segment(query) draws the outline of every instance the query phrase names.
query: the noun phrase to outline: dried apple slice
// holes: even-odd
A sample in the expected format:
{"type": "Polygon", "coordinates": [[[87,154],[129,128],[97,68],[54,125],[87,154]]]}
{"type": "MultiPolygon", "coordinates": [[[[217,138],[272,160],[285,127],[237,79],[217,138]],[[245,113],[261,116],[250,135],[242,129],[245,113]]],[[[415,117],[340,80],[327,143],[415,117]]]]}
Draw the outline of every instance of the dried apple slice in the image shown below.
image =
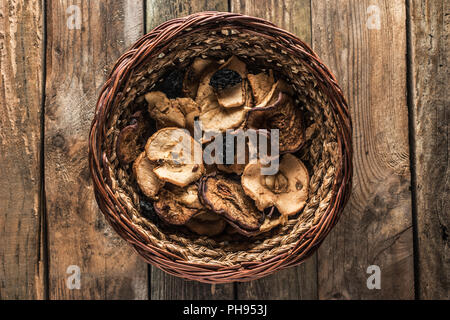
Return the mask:
{"type": "Polygon", "coordinates": [[[139,156],[135,161],[133,165],[133,171],[138,185],[143,194],[150,198],[154,199],[158,193],[160,189],[164,184],[164,182],[158,179],[158,178],[153,171],[156,165],[150,161],[147,157],[145,152],[142,152],[139,156]]]}
{"type": "Polygon", "coordinates": [[[217,169],[221,171],[229,174],[234,173],[238,175],[242,174],[244,170],[246,165],[249,161],[249,153],[248,138],[245,138],[245,143],[244,150],[238,150],[237,142],[233,139],[233,146],[227,144],[229,143],[224,139],[226,141],[224,146],[223,157],[223,164],[217,163],[217,169]],[[232,163],[227,163],[228,159],[227,158],[228,147],[230,149],[233,147],[233,153],[234,155],[232,163]],[[240,151],[243,154],[239,154],[240,151]],[[238,158],[241,157],[241,159],[238,158]]]}
{"type": "Polygon", "coordinates": [[[203,113],[209,110],[209,105],[213,102],[218,102],[212,86],[210,86],[210,81],[213,74],[217,71],[218,65],[217,63],[210,63],[204,70],[199,78],[200,80],[198,86],[197,94],[195,100],[195,101],[199,106],[201,113],[203,113]]]}
{"type": "Polygon", "coordinates": [[[263,223],[261,225],[258,230],[249,231],[242,228],[238,225],[228,220],[229,228],[225,231],[229,234],[239,233],[248,237],[253,237],[267,232],[275,228],[280,225],[282,225],[284,221],[286,221],[285,217],[283,216],[271,217],[271,213],[274,211],[274,207],[269,208],[270,214],[265,214],[263,223]]]}
{"type": "Polygon", "coordinates": [[[210,85],[213,87],[216,94],[219,105],[224,108],[233,108],[242,106],[246,101],[246,91],[244,79],[247,77],[247,69],[245,63],[240,60],[235,56],[233,56],[222,65],[218,71],[213,74],[210,80],[210,85]]]}
{"type": "Polygon", "coordinates": [[[199,86],[201,82],[202,77],[207,70],[213,70],[217,68],[218,64],[214,60],[210,59],[205,59],[198,57],[194,59],[194,60],[188,68],[184,78],[183,85],[183,91],[187,96],[193,98],[191,99],[196,99],[199,86]]]}
{"type": "Polygon", "coordinates": [[[238,107],[243,105],[245,101],[245,94],[242,77],[236,71],[228,69],[220,69],[211,76],[210,85],[213,87],[217,97],[218,102],[221,107],[228,108],[238,107]]]}
{"type": "Polygon", "coordinates": [[[168,99],[163,92],[154,91],[146,94],[145,97],[148,103],[149,114],[158,122],[160,127],[176,126],[181,128],[185,127],[193,131],[194,122],[194,118],[198,116],[200,112],[198,104],[190,98],[182,98],[168,99]]]}
{"type": "MultiPolygon", "coordinates": [[[[236,129],[244,123],[246,114],[249,108],[248,106],[244,106],[233,108],[223,108],[219,103],[214,90],[213,86],[210,85],[211,78],[218,68],[218,64],[211,64],[206,68],[202,74],[195,101],[199,105],[200,113],[199,119],[202,125],[204,131],[216,131],[223,132],[228,129],[236,129]]],[[[247,96],[244,96],[245,102],[247,102],[247,96]]]]}
{"type": "Polygon", "coordinates": [[[185,119],[185,126],[191,133],[192,135],[194,132],[194,122],[196,118],[200,115],[200,109],[198,105],[195,101],[190,98],[178,98],[171,100],[171,102],[172,106],[182,111],[183,114],[185,119]]]}
{"type": "Polygon", "coordinates": [[[263,217],[263,213],[258,210],[251,198],[248,197],[244,192],[239,182],[226,177],[222,175],[210,175],[202,178],[199,187],[200,197],[204,205],[209,209],[222,216],[227,220],[236,225],[240,228],[246,231],[254,231],[258,230],[262,222],[263,217]]]}
{"type": "Polygon", "coordinates": [[[172,185],[170,188],[163,188],[160,192],[158,197],[159,199],[154,204],[155,211],[160,218],[167,223],[174,225],[185,225],[192,217],[196,215],[202,210],[204,210],[203,205],[198,200],[198,191],[197,186],[193,185],[187,188],[180,188],[172,185]]]}
{"type": "Polygon", "coordinates": [[[261,175],[262,164],[260,162],[248,164],[243,173],[241,181],[243,189],[248,196],[254,200],[258,209],[263,210],[271,206],[275,206],[282,216],[286,217],[294,214],[300,211],[305,205],[308,197],[309,187],[309,176],[305,165],[295,156],[291,154],[285,154],[280,161],[279,172],[274,175],[261,175]]]}
{"type": "Polygon", "coordinates": [[[202,152],[201,145],[192,138],[187,130],[178,128],[165,128],[158,131],[149,138],[145,147],[146,153],[150,161],[156,162],[159,164],[153,171],[159,179],[181,187],[184,187],[197,180],[204,174],[205,170],[202,160],[202,152]]]}
{"type": "Polygon", "coordinates": [[[146,94],[145,98],[148,104],[148,109],[150,116],[158,122],[161,128],[162,127],[172,126],[184,128],[186,124],[184,114],[177,105],[172,105],[171,101],[163,92],[157,91],[153,91],[146,94]]]}
{"type": "Polygon", "coordinates": [[[264,72],[259,73],[255,75],[253,74],[248,74],[247,76],[252,90],[256,105],[260,104],[266,96],[271,90],[275,82],[272,69],[268,73],[264,72]]]}
{"type": "Polygon", "coordinates": [[[239,175],[241,175],[243,172],[245,168],[246,164],[242,164],[235,163],[231,164],[217,164],[217,169],[226,173],[233,173],[239,175]]]}
{"type": "Polygon", "coordinates": [[[295,106],[292,98],[288,95],[282,92],[278,92],[278,98],[273,104],[256,107],[252,109],[247,113],[246,120],[246,124],[248,128],[252,128],[279,129],[279,153],[295,152],[301,148],[305,141],[305,132],[303,118],[301,110],[295,106]]]}
{"type": "Polygon", "coordinates": [[[204,131],[215,131],[224,132],[228,129],[234,129],[239,127],[245,120],[248,109],[243,107],[227,109],[220,107],[217,101],[212,101],[209,106],[209,110],[199,115],[199,120],[201,121],[202,127],[204,131]]]}
{"type": "Polygon", "coordinates": [[[172,100],[171,101],[172,105],[177,108],[181,110],[184,115],[187,115],[191,113],[199,113],[199,109],[198,105],[193,99],[189,98],[177,98],[172,100]]]}
{"type": "Polygon", "coordinates": [[[204,209],[206,210],[201,211],[195,216],[193,217],[196,219],[203,222],[209,222],[216,221],[222,219],[218,214],[210,210],[204,209]]]}
{"type": "Polygon", "coordinates": [[[225,143],[223,153],[223,164],[217,164],[217,169],[226,173],[234,173],[238,175],[242,174],[247,164],[251,161],[255,161],[258,159],[262,160],[267,163],[278,158],[278,154],[274,155],[271,154],[271,137],[269,132],[265,129],[255,130],[253,135],[249,134],[249,131],[245,132],[238,129],[228,136],[232,138],[231,142],[225,137],[224,139],[225,143]],[[234,148],[233,152],[234,158],[232,162],[227,157],[227,153],[230,148],[234,148]],[[239,145],[238,141],[245,141],[243,146],[239,145]],[[262,146],[264,141],[266,147],[264,153],[262,146]],[[240,134],[242,138],[238,138],[240,134]]]}
{"type": "Polygon", "coordinates": [[[168,185],[166,188],[173,194],[177,197],[178,202],[189,208],[198,209],[196,216],[203,216],[202,214],[204,211],[204,207],[200,201],[198,194],[198,185],[193,184],[186,187],[182,188],[176,186],[172,186],[168,185]]]}
{"type": "Polygon", "coordinates": [[[266,218],[260,228],[259,231],[260,234],[263,233],[267,232],[275,228],[281,224],[283,223],[283,218],[284,217],[280,216],[279,217],[271,219],[272,218],[266,218]]]}
{"type": "Polygon", "coordinates": [[[221,69],[227,69],[232,70],[238,73],[241,77],[243,79],[247,77],[247,69],[246,64],[242,61],[236,56],[232,55],[220,68],[221,69]]]}

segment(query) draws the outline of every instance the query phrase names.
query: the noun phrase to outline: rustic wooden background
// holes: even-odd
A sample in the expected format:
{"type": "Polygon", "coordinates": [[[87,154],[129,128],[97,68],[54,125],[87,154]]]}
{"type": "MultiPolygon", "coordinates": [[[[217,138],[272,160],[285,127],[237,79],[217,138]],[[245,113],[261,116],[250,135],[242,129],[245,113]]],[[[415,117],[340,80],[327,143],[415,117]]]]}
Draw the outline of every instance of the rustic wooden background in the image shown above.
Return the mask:
{"type": "Polygon", "coordinates": [[[448,0],[286,0],[282,1],[264,0],[59,0],[1,0],[0,9],[0,299],[424,299],[449,299],[450,256],[449,241],[449,130],[448,57],[450,5],[448,0]],[[354,124],[354,189],[352,197],[340,221],[314,256],[302,265],[253,282],[222,285],[208,285],[180,280],[147,265],[107,225],[94,200],[87,163],[87,138],[98,91],[114,62],[125,49],[148,30],[168,19],[204,10],[232,11],[263,17],[291,31],[310,44],[336,75],[348,99],[354,124]],[[381,289],[369,290],[366,285],[368,265],[379,265],[381,272],[381,289]],[[82,288],[70,290],[66,284],[69,265],[80,266],[82,288]],[[81,24],[76,25],[78,13],[81,24]]]}

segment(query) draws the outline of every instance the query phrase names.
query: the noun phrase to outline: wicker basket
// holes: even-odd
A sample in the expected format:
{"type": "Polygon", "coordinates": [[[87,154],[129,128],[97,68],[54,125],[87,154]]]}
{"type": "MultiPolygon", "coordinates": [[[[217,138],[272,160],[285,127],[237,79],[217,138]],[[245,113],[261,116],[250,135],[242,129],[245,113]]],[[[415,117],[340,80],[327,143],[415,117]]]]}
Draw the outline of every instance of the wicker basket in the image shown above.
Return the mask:
{"type": "Polygon", "coordinates": [[[300,264],[316,250],[336,223],[349,197],[351,190],[352,166],[351,121],[345,99],[332,74],[309,47],[295,36],[262,19],[233,13],[203,12],[165,22],[141,38],[118,60],[101,91],[90,133],[90,168],[97,202],[102,212],[118,234],[134,247],[147,262],[175,276],[210,283],[219,283],[254,280],[288,267],[300,264]],[[130,171],[120,166],[115,151],[118,134],[130,116],[143,93],[149,91],[160,77],[172,66],[186,67],[197,55],[222,58],[235,54],[244,61],[274,69],[288,80],[305,106],[309,121],[306,135],[308,140],[300,155],[310,170],[310,195],[303,212],[286,224],[261,238],[249,240],[245,243],[236,243],[232,241],[217,241],[212,238],[191,236],[172,230],[163,228],[142,216],[139,211],[139,196],[130,171]]]}

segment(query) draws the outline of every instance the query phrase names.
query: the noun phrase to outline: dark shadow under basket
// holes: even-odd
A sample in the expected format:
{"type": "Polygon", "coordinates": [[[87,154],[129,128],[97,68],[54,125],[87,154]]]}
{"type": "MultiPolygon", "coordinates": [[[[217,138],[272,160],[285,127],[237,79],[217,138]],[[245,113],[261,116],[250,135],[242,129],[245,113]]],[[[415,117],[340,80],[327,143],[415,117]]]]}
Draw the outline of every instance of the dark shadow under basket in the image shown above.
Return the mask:
{"type": "Polygon", "coordinates": [[[253,280],[301,263],[316,250],[336,223],[349,197],[351,190],[352,166],[351,121],[345,99],[333,76],[309,47],[295,36],[262,19],[232,13],[205,12],[168,21],[156,28],[136,42],[117,62],[101,91],[90,133],[90,168],[97,202],[102,212],[118,234],[134,247],[147,262],[175,276],[210,283],[253,280]],[[152,89],[159,78],[175,66],[184,68],[197,56],[206,56],[220,59],[234,55],[249,63],[273,69],[284,77],[295,91],[299,102],[304,106],[309,123],[306,131],[307,143],[299,155],[307,165],[310,173],[309,198],[303,211],[288,223],[263,237],[244,244],[191,235],[164,228],[139,213],[139,194],[129,169],[120,166],[115,151],[118,134],[126,124],[133,111],[142,101],[142,94],[152,89]]]}

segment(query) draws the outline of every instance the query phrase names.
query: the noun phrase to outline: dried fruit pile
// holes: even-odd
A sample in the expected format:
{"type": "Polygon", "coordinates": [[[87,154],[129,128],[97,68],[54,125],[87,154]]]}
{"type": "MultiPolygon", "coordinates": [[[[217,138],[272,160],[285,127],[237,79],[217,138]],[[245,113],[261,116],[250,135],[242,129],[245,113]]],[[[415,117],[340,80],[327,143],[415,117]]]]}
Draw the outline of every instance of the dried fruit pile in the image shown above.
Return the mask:
{"type": "Polygon", "coordinates": [[[309,175],[305,166],[294,153],[302,147],[305,139],[303,116],[293,97],[294,93],[288,84],[281,79],[276,79],[272,70],[261,70],[257,72],[248,72],[246,64],[233,55],[226,61],[196,58],[185,72],[174,69],[166,75],[153,91],[146,94],[147,109],[132,114],[131,121],[120,133],[116,150],[121,164],[132,166],[136,182],[142,194],[141,209],[143,213],[151,211],[151,205],[162,223],[185,227],[199,235],[216,236],[225,232],[230,234],[237,233],[250,237],[264,233],[286,222],[289,217],[301,212],[308,198],[309,175]],[[217,138],[204,136],[196,140],[194,134],[196,120],[200,121],[204,132],[211,130],[224,134],[227,130],[248,129],[262,130],[270,138],[270,129],[279,129],[279,171],[273,175],[263,175],[260,170],[267,165],[260,159],[249,160],[247,149],[244,163],[224,164],[207,164],[203,162],[202,151],[217,138]],[[156,123],[157,132],[149,132],[149,122],[152,118],[156,123]]]}

